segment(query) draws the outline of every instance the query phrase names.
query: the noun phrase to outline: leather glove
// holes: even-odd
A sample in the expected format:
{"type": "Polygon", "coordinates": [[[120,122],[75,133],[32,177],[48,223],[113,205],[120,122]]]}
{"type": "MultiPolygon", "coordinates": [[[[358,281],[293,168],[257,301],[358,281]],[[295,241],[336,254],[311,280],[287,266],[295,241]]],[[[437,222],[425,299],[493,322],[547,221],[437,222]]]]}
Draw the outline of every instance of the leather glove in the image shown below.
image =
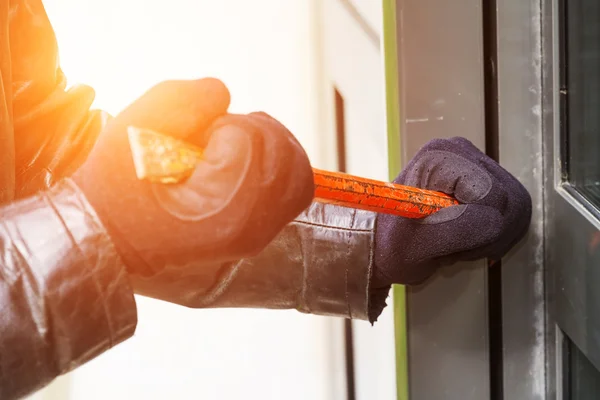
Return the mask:
{"type": "Polygon", "coordinates": [[[375,266],[372,287],[386,293],[392,283],[414,285],[422,283],[430,277],[441,267],[450,265],[460,261],[469,261],[483,258],[500,259],[518,242],[524,237],[530,224],[532,208],[530,195],[518,180],[464,138],[432,140],[421,149],[394,181],[395,183],[444,192],[455,197],[462,205],[449,207],[421,220],[406,219],[382,214],[378,216],[374,260],[375,266]]]}
{"type": "Polygon", "coordinates": [[[195,307],[201,282],[213,281],[215,271],[198,267],[199,263],[218,265],[257,254],[294,218],[310,205],[314,191],[313,174],[308,158],[300,144],[284,126],[266,114],[232,115],[227,113],[230,98],[226,88],[219,80],[204,79],[195,81],[168,81],[157,85],[132,104],[112,121],[101,134],[87,161],[73,177],[106,227],[128,270],[136,293],[195,307]],[[152,184],[136,178],[126,127],[133,126],[154,130],[204,147],[204,157],[190,178],[183,183],[172,185],[152,184]]]}

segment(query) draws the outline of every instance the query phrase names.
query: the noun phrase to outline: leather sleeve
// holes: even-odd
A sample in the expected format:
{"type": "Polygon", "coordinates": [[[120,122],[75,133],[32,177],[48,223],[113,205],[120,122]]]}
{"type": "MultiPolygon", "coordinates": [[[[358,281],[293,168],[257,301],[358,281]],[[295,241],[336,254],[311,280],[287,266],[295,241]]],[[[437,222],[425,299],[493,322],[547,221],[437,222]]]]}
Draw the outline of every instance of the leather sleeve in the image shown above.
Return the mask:
{"type": "Polygon", "coordinates": [[[60,67],[56,37],[41,0],[9,0],[8,36],[10,40],[11,104],[14,144],[14,166],[9,166],[15,169],[15,198],[22,198],[36,193],[71,175],[85,160],[108,119],[108,114],[97,110],[90,110],[95,96],[94,89],[83,85],[68,87],[66,77],[60,67]]]}
{"type": "Polygon", "coordinates": [[[56,377],[75,368],[133,335],[137,319],[134,297],[125,271],[109,238],[92,210],[75,185],[68,181],[62,181],[49,191],[0,208],[0,351],[0,399],[8,400],[22,397],[44,386],[56,377]]]}
{"type": "Polygon", "coordinates": [[[315,202],[288,226],[258,255],[232,264],[223,270],[215,285],[205,293],[197,307],[243,307],[281,309],[294,309],[306,313],[374,321],[375,316],[369,314],[369,283],[372,273],[376,214],[369,212],[315,202]]]}

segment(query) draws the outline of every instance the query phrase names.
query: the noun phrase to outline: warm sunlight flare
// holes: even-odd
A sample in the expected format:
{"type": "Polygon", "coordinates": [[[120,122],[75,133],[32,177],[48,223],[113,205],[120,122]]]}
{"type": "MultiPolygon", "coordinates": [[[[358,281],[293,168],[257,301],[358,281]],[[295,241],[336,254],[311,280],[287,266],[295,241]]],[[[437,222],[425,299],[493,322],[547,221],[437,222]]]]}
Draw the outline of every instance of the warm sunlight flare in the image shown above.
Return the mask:
{"type": "Polygon", "coordinates": [[[48,0],[44,2],[58,38],[62,66],[66,73],[70,84],[83,83],[93,86],[97,93],[95,105],[115,114],[154,84],[165,79],[190,79],[211,76],[224,80],[232,92],[232,109],[243,111],[254,109],[266,109],[292,125],[299,114],[276,97],[285,91],[291,97],[300,95],[310,83],[306,68],[291,63],[309,63],[310,59],[303,52],[308,51],[308,24],[292,35],[287,32],[288,19],[280,17],[282,13],[293,15],[297,7],[289,7],[277,1],[265,0],[241,2],[233,0],[213,1],[177,0],[168,3],[140,0],[115,0],[93,1],[69,0],[48,0]],[[260,13],[262,19],[269,21],[269,25],[253,23],[247,16],[260,13]],[[285,56],[290,52],[298,54],[294,59],[285,56]],[[288,34],[278,36],[277,31],[288,34]]]}

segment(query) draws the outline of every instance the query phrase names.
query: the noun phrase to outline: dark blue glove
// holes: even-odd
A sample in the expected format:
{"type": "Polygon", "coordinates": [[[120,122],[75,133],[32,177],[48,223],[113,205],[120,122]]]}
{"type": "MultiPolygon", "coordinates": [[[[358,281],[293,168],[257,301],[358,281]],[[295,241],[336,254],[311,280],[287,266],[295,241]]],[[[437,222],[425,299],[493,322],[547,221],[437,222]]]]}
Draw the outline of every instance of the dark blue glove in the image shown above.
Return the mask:
{"type": "Polygon", "coordinates": [[[382,214],[378,216],[372,288],[386,293],[391,283],[414,285],[422,283],[434,274],[437,269],[462,261],[470,261],[484,258],[499,259],[524,237],[530,224],[532,208],[530,195],[518,180],[464,138],[435,139],[423,147],[394,181],[400,184],[438,191],[454,196],[462,205],[444,209],[422,220],[413,220],[382,214]]]}

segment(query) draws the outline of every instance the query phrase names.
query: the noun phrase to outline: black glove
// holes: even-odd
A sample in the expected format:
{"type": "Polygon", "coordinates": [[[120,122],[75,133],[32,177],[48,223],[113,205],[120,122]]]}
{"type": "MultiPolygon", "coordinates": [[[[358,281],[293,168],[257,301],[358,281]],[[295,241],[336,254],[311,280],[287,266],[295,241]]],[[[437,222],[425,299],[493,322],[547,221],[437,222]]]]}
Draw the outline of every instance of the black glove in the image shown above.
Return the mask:
{"type": "Polygon", "coordinates": [[[188,287],[196,290],[214,279],[201,265],[223,263],[257,254],[294,218],[311,204],[314,193],[313,174],[307,155],[292,134],[281,124],[266,114],[234,115],[226,114],[229,103],[229,94],[222,82],[211,79],[194,81],[168,81],[155,86],[114,119],[101,134],[87,161],[74,177],[110,234],[132,278],[135,290],[143,286],[142,294],[193,306],[197,293],[186,293],[188,287]],[[146,128],[189,141],[204,148],[204,157],[191,177],[183,183],[174,185],[153,184],[138,180],[135,173],[127,132],[127,126],[146,128]]]}
{"type": "Polygon", "coordinates": [[[419,284],[431,277],[438,268],[460,261],[469,261],[484,258],[499,259],[524,237],[529,227],[532,209],[531,199],[527,191],[518,180],[464,138],[453,138],[446,140],[433,140],[423,147],[394,181],[395,183],[443,192],[455,197],[462,205],[449,207],[421,220],[406,219],[382,214],[378,216],[376,235],[375,267],[372,284],[373,290],[389,288],[390,284],[419,284]]]}

